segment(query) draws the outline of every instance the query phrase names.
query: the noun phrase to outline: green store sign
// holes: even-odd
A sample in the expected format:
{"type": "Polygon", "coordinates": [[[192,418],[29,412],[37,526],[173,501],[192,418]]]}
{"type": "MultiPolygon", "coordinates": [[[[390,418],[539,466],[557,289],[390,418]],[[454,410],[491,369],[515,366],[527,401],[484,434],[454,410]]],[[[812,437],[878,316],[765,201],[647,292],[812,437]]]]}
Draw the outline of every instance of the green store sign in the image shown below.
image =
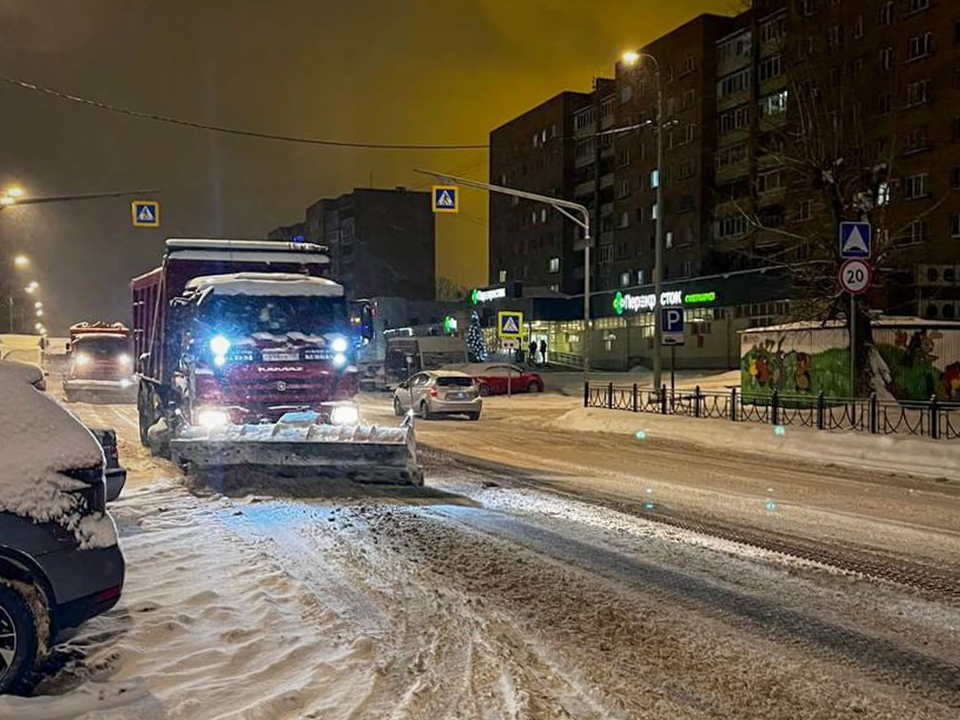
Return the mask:
{"type": "MultiPolygon", "coordinates": [[[[656,305],[656,295],[652,293],[641,295],[625,294],[618,291],[615,295],[612,302],[613,308],[617,315],[622,315],[626,312],[652,312],[656,305]]],[[[673,290],[662,292],[660,296],[660,307],[688,306],[714,303],[718,297],[716,292],[705,292],[683,295],[682,291],[673,290]]]]}

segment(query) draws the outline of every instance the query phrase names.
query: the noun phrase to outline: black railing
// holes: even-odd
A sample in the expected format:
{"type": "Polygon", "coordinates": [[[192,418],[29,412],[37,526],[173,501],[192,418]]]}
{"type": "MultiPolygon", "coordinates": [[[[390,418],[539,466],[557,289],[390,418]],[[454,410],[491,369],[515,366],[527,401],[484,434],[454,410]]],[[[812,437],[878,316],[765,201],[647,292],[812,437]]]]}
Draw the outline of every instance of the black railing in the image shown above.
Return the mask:
{"type": "Polygon", "coordinates": [[[832,431],[854,431],[879,435],[902,434],[948,440],[960,440],[960,403],[945,403],[934,397],[928,402],[902,402],[879,400],[875,394],[863,399],[841,399],[818,396],[794,396],[782,395],[775,391],[769,397],[759,398],[749,395],[745,397],[737,387],[727,392],[703,392],[701,388],[669,390],[665,385],[658,391],[637,385],[593,384],[586,382],[584,386],[584,406],[636,412],[730,420],[736,422],[757,422],[780,426],[796,426],[832,431]]]}

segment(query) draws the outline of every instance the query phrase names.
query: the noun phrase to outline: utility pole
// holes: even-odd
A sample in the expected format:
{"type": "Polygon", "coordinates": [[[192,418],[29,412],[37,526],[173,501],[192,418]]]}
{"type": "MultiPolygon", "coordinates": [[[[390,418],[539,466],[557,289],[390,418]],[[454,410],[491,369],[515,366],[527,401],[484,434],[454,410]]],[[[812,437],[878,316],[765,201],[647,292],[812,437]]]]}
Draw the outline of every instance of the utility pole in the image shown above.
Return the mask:
{"type": "MultiPolygon", "coordinates": [[[[594,206],[593,210],[594,224],[598,237],[603,235],[601,215],[602,200],[601,196],[602,130],[601,120],[602,112],[601,79],[598,75],[593,82],[594,125],[595,129],[593,134],[594,150],[593,176],[594,192],[594,206]]],[[[584,339],[583,366],[585,378],[590,374],[590,350],[591,338],[590,315],[587,305],[589,301],[592,271],[591,256],[589,249],[585,247],[584,283],[585,287],[584,298],[585,309],[584,314],[584,339]]],[[[590,242],[589,238],[585,238],[585,246],[590,242]]]]}
{"type": "MultiPolygon", "coordinates": [[[[415,170],[415,172],[433,177],[443,183],[459,185],[515,197],[549,205],[576,224],[584,230],[584,256],[585,270],[590,267],[591,241],[591,217],[589,209],[581,204],[557,198],[491,184],[438,172],[423,170],[415,170]]],[[[585,332],[585,343],[588,336],[586,329],[590,322],[590,272],[584,272],[584,301],[583,312],[585,332]]],[[[584,344],[584,378],[586,379],[589,368],[589,344],[584,344]]]]}
{"type": "Polygon", "coordinates": [[[663,184],[664,180],[664,137],[663,96],[659,62],[651,55],[643,54],[654,62],[657,88],[656,132],[657,136],[657,173],[655,251],[654,268],[654,326],[653,385],[658,392],[662,386],[662,331],[660,317],[663,276],[664,228],[663,184]]]}

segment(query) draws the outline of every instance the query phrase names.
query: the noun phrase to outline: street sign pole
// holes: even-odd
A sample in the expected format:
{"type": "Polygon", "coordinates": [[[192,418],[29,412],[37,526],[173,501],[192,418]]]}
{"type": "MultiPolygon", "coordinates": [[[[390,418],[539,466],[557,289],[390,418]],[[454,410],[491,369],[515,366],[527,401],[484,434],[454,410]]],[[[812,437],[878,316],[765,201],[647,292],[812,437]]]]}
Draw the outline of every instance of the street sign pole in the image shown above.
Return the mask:
{"type": "Polygon", "coordinates": [[[675,398],[674,397],[675,391],[675,365],[676,349],[676,345],[671,345],[671,365],[670,369],[671,387],[671,399],[675,398]]]}
{"type": "Polygon", "coordinates": [[[856,295],[850,292],[850,345],[851,389],[851,397],[855,400],[857,396],[856,387],[857,370],[856,365],[857,358],[856,345],[856,295]]]}
{"type": "Polygon", "coordinates": [[[869,262],[872,252],[872,226],[867,222],[841,222],[839,229],[839,257],[844,261],[840,273],[840,285],[850,294],[849,318],[851,398],[855,400],[857,396],[857,350],[856,337],[857,307],[856,296],[867,291],[872,283],[872,268],[869,262]]]}

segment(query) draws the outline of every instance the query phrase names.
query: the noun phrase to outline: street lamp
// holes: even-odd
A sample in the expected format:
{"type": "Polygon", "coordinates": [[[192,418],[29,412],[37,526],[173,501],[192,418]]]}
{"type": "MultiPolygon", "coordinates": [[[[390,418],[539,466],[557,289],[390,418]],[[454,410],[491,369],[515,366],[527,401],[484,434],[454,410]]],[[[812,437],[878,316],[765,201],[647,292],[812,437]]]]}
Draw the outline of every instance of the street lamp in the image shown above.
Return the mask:
{"type": "Polygon", "coordinates": [[[44,316],[44,312],[42,308],[36,310],[36,315],[38,318],[44,316]]]}
{"type": "Polygon", "coordinates": [[[39,283],[36,281],[31,281],[23,290],[29,294],[33,294],[39,287],[39,283]]]}
{"type": "Polygon", "coordinates": [[[14,264],[16,268],[21,269],[28,267],[30,264],[29,258],[25,255],[19,254],[14,259],[14,264]]]}
{"type": "Polygon", "coordinates": [[[655,390],[659,391],[662,385],[662,360],[661,356],[662,332],[660,316],[663,275],[664,226],[663,189],[663,156],[664,136],[663,99],[660,64],[656,57],[646,52],[631,51],[622,54],[622,61],[629,66],[636,66],[645,58],[653,63],[657,90],[657,101],[655,126],[657,135],[656,200],[656,219],[654,278],[654,341],[653,364],[653,383],[655,390]]]}
{"type": "Polygon", "coordinates": [[[12,205],[16,203],[18,199],[24,197],[24,192],[22,188],[14,186],[6,189],[0,196],[0,207],[5,206],[12,205]]]}
{"type": "Polygon", "coordinates": [[[34,306],[36,310],[42,309],[43,305],[44,304],[40,301],[36,301],[38,302],[35,302],[34,306]]]}

